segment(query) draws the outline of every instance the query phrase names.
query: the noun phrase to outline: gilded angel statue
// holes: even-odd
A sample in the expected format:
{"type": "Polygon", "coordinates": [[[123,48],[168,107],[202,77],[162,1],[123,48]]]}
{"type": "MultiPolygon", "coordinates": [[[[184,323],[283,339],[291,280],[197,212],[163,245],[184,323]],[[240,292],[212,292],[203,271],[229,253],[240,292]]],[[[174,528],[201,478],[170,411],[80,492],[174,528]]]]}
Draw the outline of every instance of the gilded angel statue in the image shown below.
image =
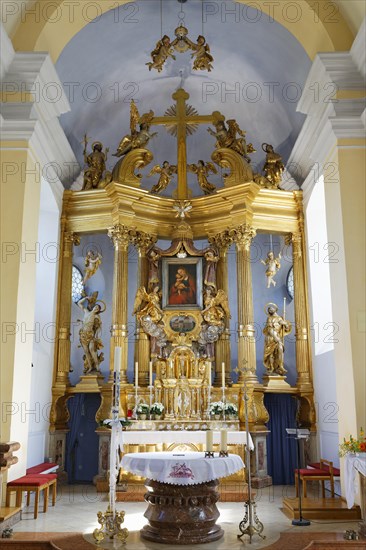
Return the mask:
{"type": "Polygon", "coordinates": [[[263,170],[265,177],[273,186],[278,188],[281,182],[282,178],[282,174],[285,169],[285,167],[282,161],[282,157],[277,153],[274,150],[273,146],[269,144],[263,143],[262,146],[263,151],[266,152],[266,160],[264,165],[263,170]]]}
{"type": "Polygon", "coordinates": [[[236,147],[236,151],[248,161],[246,162],[251,162],[249,154],[256,152],[254,148],[252,143],[247,144],[245,136],[246,135],[246,131],[241,130],[238,124],[235,119],[227,120],[228,128],[228,134],[232,137],[233,143],[236,147]],[[238,138],[236,137],[237,133],[240,137],[238,138]]]}
{"type": "Polygon", "coordinates": [[[207,70],[209,73],[213,68],[212,61],[213,63],[214,59],[210,53],[210,48],[206,41],[205,37],[199,34],[196,44],[189,42],[194,52],[190,57],[194,58],[193,67],[194,70],[207,70]]]}
{"type": "Polygon", "coordinates": [[[159,72],[161,72],[164,64],[166,60],[170,57],[175,60],[176,59],[173,53],[174,50],[170,41],[169,36],[165,35],[158,41],[155,48],[151,53],[152,62],[146,63],[150,71],[154,68],[159,72]]]}
{"type": "Polygon", "coordinates": [[[228,302],[228,298],[226,292],[220,289],[215,293],[209,286],[206,290],[204,297],[204,308],[202,312],[202,315],[207,324],[213,326],[217,326],[222,325],[225,318],[231,319],[231,316],[228,302]]]}
{"type": "Polygon", "coordinates": [[[160,298],[159,287],[155,286],[153,290],[149,294],[144,287],[140,287],[137,291],[135,299],[133,311],[133,315],[136,315],[139,321],[144,317],[149,316],[152,322],[157,324],[161,319],[163,315],[163,312],[160,307],[160,298]],[[147,304],[141,309],[139,309],[143,302],[147,304]]]}
{"type": "Polygon", "coordinates": [[[155,174],[160,174],[159,182],[152,187],[151,192],[157,194],[166,189],[172,179],[172,175],[177,173],[177,165],[171,165],[168,161],[164,161],[162,165],[155,165],[147,176],[150,177],[155,174]]]}
{"type": "Polygon", "coordinates": [[[216,130],[215,132],[210,128],[206,129],[212,136],[216,138],[215,148],[228,148],[233,150],[250,162],[249,153],[256,152],[252,144],[246,144],[245,135],[246,132],[242,131],[236,121],[233,119],[227,121],[228,127],[227,128],[223,118],[214,123],[216,130]],[[239,134],[239,139],[235,136],[239,134]]]}
{"type": "Polygon", "coordinates": [[[156,132],[150,134],[150,128],[152,120],[154,117],[154,112],[151,110],[140,117],[138,110],[133,100],[131,101],[130,116],[130,124],[131,134],[123,137],[116,152],[113,156],[120,157],[127,154],[132,150],[139,148],[144,148],[152,137],[157,136],[156,132]],[[137,125],[139,125],[139,130],[137,130],[137,125]]]}
{"type": "Polygon", "coordinates": [[[196,174],[198,183],[205,195],[212,194],[216,189],[216,187],[208,181],[207,177],[210,172],[217,174],[217,170],[213,163],[209,162],[205,163],[203,160],[199,160],[196,164],[192,164],[188,165],[188,170],[196,174]]]}
{"type": "Polygon", "coordinates": [[[98,252],[94,252],[93,250],[89,250],[86,255],[84,260],[85,268],[85,272],[83,280],[84,286],[88,279],[89,279],[95,274],[102,262],[102,255],[98,252]]]}

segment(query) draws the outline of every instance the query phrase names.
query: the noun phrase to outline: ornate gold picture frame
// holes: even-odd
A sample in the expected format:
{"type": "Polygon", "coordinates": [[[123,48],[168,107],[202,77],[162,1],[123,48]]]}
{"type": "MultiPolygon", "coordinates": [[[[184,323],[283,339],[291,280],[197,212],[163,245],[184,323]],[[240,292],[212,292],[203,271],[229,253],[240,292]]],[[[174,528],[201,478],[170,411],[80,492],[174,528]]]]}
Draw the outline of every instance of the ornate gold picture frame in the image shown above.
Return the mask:
{"type": "Polygon", "coordinates": [[[194,257],[181,259],[177,258],[164,258],[162,261],[162,278],[163,285],[162,307],[168,309],[202,309],[203,305],[202,288],[202,258],[194,257]]]}

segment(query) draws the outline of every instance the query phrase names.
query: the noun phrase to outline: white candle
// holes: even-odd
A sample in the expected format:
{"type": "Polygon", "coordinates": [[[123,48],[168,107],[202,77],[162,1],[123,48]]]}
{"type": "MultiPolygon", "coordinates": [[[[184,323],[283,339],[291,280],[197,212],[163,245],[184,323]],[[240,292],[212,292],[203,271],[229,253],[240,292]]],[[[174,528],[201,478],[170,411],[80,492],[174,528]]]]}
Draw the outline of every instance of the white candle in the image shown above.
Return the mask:
{"type": "Polygon", "coordinates": [[[135,385],[137,388],[138,384],[138,362],[135,362],[135,385]]]}
{"type": "Polygon", "coordinates": [[[225,388],[225,364],[226,363],[222,362],[222,388],[225,388]]]}
{"type": "Polygon", "coordinates": [[[153,382],[152,369],[152,363],[150,360],[149,365],[149,384],[151,387],[153,382]]]}
{"type": "Polygon", "coordinates": [[[206,451],[208,452],[212,452],[213,450],[213,431],[209,430],[207,430],[206,433],[206,451]]]}
{"type": "Polygon", "coordinates": [[[114,371],[115,373],[120,372],[121,360],[121,347],[118,346],[114,348],[114,371]]]}
{"type": "Polygon", "coordinates": [[[220,450],[226,452],[227,452],[227,430],[221,430],[220,433],[220,450]]]}
{"type": "Polygon", "coordinates": [[[285,321],[286,317],[286,297],[284,297],[283,313],[283,318],[285,321]]]}
{"type": "Polygon", "coordinates": [[[208,363],[208,387],[211,388],[212,381],[211,379],[212,373],[211,375],[212,371],[212,364],[210,360],[208,363]]]}

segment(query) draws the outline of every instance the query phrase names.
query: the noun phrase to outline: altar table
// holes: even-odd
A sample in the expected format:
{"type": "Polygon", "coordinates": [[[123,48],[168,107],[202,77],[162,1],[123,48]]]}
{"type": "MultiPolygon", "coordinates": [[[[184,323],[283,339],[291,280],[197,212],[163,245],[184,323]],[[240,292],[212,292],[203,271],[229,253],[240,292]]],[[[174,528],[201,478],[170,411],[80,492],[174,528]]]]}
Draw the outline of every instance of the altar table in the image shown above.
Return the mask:
{"type": "Polygon", "coordinates": [[[144,515],[149,522],[141,531],[142,538],[155,542],[170,544],[184,544],[189,545],[210,542],[220,539],[224,533],[220,526],[215,524],[220,514],[215,503],[219,500],[218,485],[218,479],[232,474],[245,467],[242,460],[238,455],[231,454],[227,457],[219,457],[217,452],[215,458],[205,458],[202,452],[175,453],[171,452],[156,452],[152,453],[130,453],[125,455],[122,460],[122,468],[135,474],[146,478],[145,485],[148,490],[144,497],[149,506],[144,515]]]}
{"type": "Polygon", "coordinates": [[[359,472],[360,483],[361,505],[362,518],[363,520],[360,524],[360,528],[359,533],[364,537],[366,537],[366,453],[361,453],[353,454],[351,453],[346,455],[345,460],[345,483],[347,506],[351,509],[354,503],[355,489],[355,481],[356,471],[359,472]]]}
{"type": "MultiPolygon", "coordinates": [[[[206,440],[206,431],[200,430],[167,430],[165,431],[123,430],[123,442],[126,444],[145,444],[168,443],[200,443],[205,444],[206,440]]],[[[247,441],[247,435],[245,431],[228,431],[228,444],[237,444],[246,445],[247,441]]],[[[213,444],[220,444],[220,430],[212,430],[213,434],[213,444]]],[[[254,448],[253,442],[250,434],[248,434],[249,446],[252,451],[254,448]]]]}

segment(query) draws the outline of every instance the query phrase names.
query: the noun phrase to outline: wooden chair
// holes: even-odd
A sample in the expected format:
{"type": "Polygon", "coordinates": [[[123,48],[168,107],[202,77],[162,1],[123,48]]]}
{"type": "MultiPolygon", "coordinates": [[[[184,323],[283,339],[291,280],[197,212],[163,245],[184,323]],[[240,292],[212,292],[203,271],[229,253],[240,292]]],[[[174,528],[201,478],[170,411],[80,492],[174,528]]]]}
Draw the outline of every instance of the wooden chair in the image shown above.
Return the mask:
{"type": "Polygon", "coordinates": [[[7,484],[6,505],[8,508],[10,505],[11,492],[16,492],[16,506],[21,507],[23,492],[27,491],[27,507],[30,503],[30,494],[33,490],[35,493],[34,520],[38,518],[39,498],[40,492],[44,490],[44,501],[43,512],[46,513],[48,509],[49,488],[52,487],[52,506],[54,506],[56,502],[57,474],[41,474],[37,476],[33,475],[27,475],[12,481],[7,484]]]}
{"type": "MultiPolygon", "coordinates": [[[[325,481],[330,481],[330,485],[331,495],[333,498],[335,496],[334,489],[334,477],[333,462],[329,461],[325,459],[320,459],[320,468],[308,468],[299,470],[300,474],[300,480],[302,481],[303,493],[303,497],[306,498],[307,496],[307,481],[321,481],[322,487],[322,498],[325,498],[325,481]]],[[[295,479],[296,497],[299,493],[298,480],[298,471],[296,468],[295,473],[295,479]]]]}

